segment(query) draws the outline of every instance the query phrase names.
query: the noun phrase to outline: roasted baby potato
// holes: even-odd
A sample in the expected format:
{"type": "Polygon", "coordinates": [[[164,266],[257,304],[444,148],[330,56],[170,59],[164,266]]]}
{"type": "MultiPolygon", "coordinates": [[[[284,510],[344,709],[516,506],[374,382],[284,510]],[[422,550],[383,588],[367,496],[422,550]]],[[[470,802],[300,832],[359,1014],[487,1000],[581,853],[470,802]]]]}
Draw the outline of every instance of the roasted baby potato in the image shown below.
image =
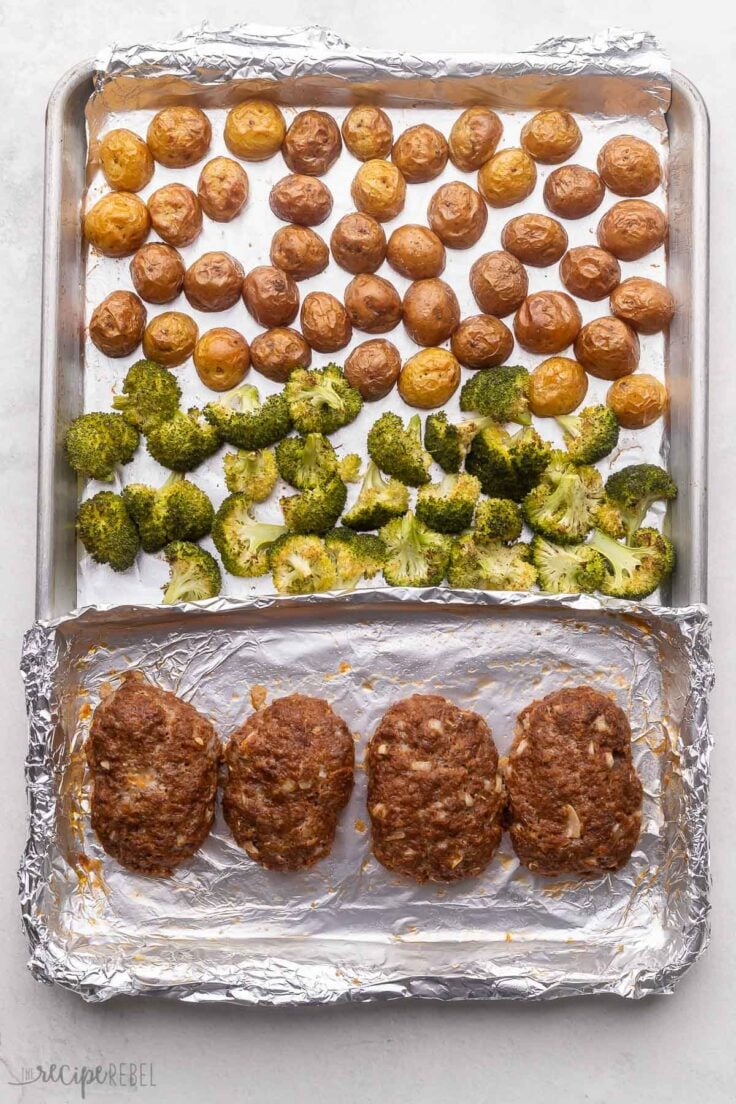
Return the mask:
{"type": "Polygon", "coordinates": [[[632,261],[639,259],[661,246],[667,237],[667,219],[662,210],[648,201],[640,199],[632,199],[619,202],[607,211],[598,224],[598,243],[605,249],[621,260],[632,261]]]}
{"type": "Polygon", "coordinates": [[[151,222],[148,209],[138,196],[128,192],[120,191],[105,195],[85,214],[83,226],[85,238],[98,252],[111,257],[122,257],[132,254],[142,245],[149,233],[151,222]]]}
{"type": "Polygon", "coordinates": [[[629,429],[641,429],[653,424],[666,410],[668,399],[667,388],[653,376],[643,373],[635,373],[616,380],[609,389],[606,399],[607,405],[613,410],[620,425],[629,429]]]}
{"type": "Polygon", "coordinates": [[[147,202],[151,222],[155,230],[166,243],[178,247],[182,247],[191,244],[201,232],[203,220],[202,209],[197,196],[185,184],[173,183],[164,186],[152,193],[147,202]]]}
{"type": "Polygon", "coordinates": [[[242,265],[228,253],[217,251],[203,254],[186,270],[183,287],[184,293],[191,306],[198,310],[209,312],[214,312],[228,309],[236,303],[241,296],[244,274],[242,265]]]}
{"type": "Polygon", "coordinates": [[[513,335],[506,325],[497,318],[486,314],[481,314],[464,319],[451,336],[451,351],[462,366],[472,369],[481,369],[495,367],[504,363],[510,355],[514,344],[513,335]]]}
{"type": "Polygon", "coordinates": [[[402,302],[398,290],[387,280],[374,274],[359,274],[354,277],[347,286],[344,293],[345,308],[354,328],[369,333],[385,333],[395,328],[402,319],[402,302]]]}
{"type": "Polygon", "coordinates": [[[512,219],[504,226],[501,237],[502,247],[524,263],[536,267],[545,267],[558,262],[567,249],[568,241],[567,233],[558,221],[542,214],[525,214],[512,219]]]}
{"type": "Polygon", "coordinates": [[[634,372],[639,363],[639,341],[637,335],[626,323],[615,317],[608,316],[594,319],[582,327],[575,341],[575,356],[588,372],[598,378],[608,380],[614,380],[634,372]]]}
{"type": "Polygon", "coordinates": [[[442,134],[429,124],[419,124],[409,128],[401,134],[394,144],[391,153],[393,163],[399,170],[406,181],[410,183],[420,183],[434,179],[444,170],[449,154],[448,143],[442,134]]]}
{"type": "Polygon", "coordinates": [[[136,252],[130,263],[131,278],[136,291],[141,298],[147,302],[155,304],[162,304],[170,302],[178,296],[183,286],[185,267],[181,256],[174,247],[158,242],[153,242],[144,245],[136,252]]]}
{"type": "Polygon", "coordinates": [[[255,267],[244,279],[242,289],[243,300],[249,312],[258,323],[268,328],[288,326],[298,315],[300,298],[296,283],[288,274],[276,267],[263,265],[255,267]]]}
{"type": "Polygon", "coordinates": [[[287,273],[296,281],[312,277],[323,271],[329,263],[329,251],[326,243],[316,232],[306,226],[288,225],[277,230],[272,239],[270,258],[273,265],[287,273]]]}
{"type": "Polygon", "coordinates": [[[351,186],[351,195],[358,210],[381,222],[390,220],[396,217],[404,207],[406,191],[406,181],[397,166],[385,160],[374,159],[364,163],[357,172],[351,186]]]}
{"type": "Polygon", "coordinates": [[[307,295],[302,304],[300,318],[302,332],[309,345],[318,352],[331,353],[343,348],[350,342],[352,335],[352,327],[345,306],[334,296],[325,292],[312,292],[307,295]]]}
{"type": "Polygon", "coordinates": [[[495,152],[502,133],[502,124],[497,114],[487,107],[475,106],[465,110],[454,123],[449,136],[449,158],[461,170],[467,172],[478,170],[495,152]]]}
{"type": "Polygon", "coordinates": [[[617,195],[628,197],[640,197],[649,194],[657,188],[662,180],[662,170],[659,157],[653,146],[644,140],[630,135],[618,135],[606,142],[599,152],[597,162],[598,172],[609,189],[617,195]]]}
{"type": "Polygon", "coordinates": [[[190,166],[202,159],[208,151],[211,141],[211,125],[205,113],[195,106],[182,105],[167,107],[157,113],[149,125],[147,133],[147,144],[154,159],[162,165],[172,168],[181,168],[190,166]]]}
{"type": "Polygon", "coordinates": [[[460,319],[460,310],[457,298],[453,290],[445,281],[438,279],[414,281],[406,291],[403,302],[403,316],[406,329],[413,341],[422,346],[436,346],[447,340],[459,325],[460,319]]]}
{"type": "Polygon", "coordinates": [[[276,327],[258,335],[251,343],[250,352],[252,366],[264,376],[276,382],[284,383],[294,368],[307,368],[311,365],[312,353],[310,346],[299,331],[290,328],[276,327]]]}
{"type": "Polygon", "coordinates": [[[230,158],[221,156],[212,159],[203,166],[198,180],[197,195],[204,213],[211,219],[218,222],[229,222],[240,212],[247,201],[249,192],[249,183],[247,175],[241,166],[230,158]]]}
{"type": "Polygon", "coordinates": [[[445,267],[446,255],[443,243],[433,231],[423,225],[409,224],[398,228],[391,233],[386,251],[386,260],[398,273],[411,280],[431,278],[441,275],[445,267]]]}
{"type": "Polygon", "coordinates": [[[488,204],[495,208],[503,208],[520,202],[531,194],[536,184],[537,174],[535,163],[525,150],[518,148],[509,148],[498,152],[481,166],[478,175],[478,187],[481,194],[488,204]]]}
{"type": "Polygon", "coordinates": [[[423,409],[431,409],[442,406],[452,397],[460,382],[461,370],[458,361],[450,351],[441,348],[429,347],[423,349],[406,361],[399,376],[398,388],[402,398],[409,405],[423,409]]]}
{"type": "Polygon", "coordinates": [[[224,129],[224,140],[231,153],[243,160],[256,162],[268,159],[278,152],[282,145],[286,131],[286,127],[282,113],[276,105],[265,100],[251,99],[234,106],[228,113],[224,129]]]}
{"type": "Polygon", "coordinates": [[[330,191],[324,183],[317,178],[301,174],[291,174],[277,182],[271,190],[269,200],[270,208],[278,218],[288,223],[304,226],[313,226],[321,224],[329,217],[333,206],[333,199],[330,191]]]}
{"type": "Polygon", "coordinates": [[[543,192],[544,201],[549,210],[560,218],[571,219],[578,219],[593,213],[602,203],[605,193],[605,187],[600,177],[592,170],[579,165],[563,165],[549,174],[545,181],[543,192]]]}
{"type": "Polygon", "coordinates": [[[479,307],[484,313],[501,318],[513,313],[521,306],[528,292],[528,278],[525,268],[517,258],[504,251],[494,251],[482,255],[471,266],[469,280],[472,293],[479,307]]]}
{"type": "Polygon", "coordinates": [[[106,355],[112,357],[123,357],[133,352],[142,341],[146,323],[147,311],[138,296],[129,291],[119,290],[111,293],[93,310],[89,326],[89,336],[93,344],[106,355]]]}
{"type": "Polygon", "coordinates": [[[341,130],[344,143],[352,155],[362,161],[387,158],[390,154],[393,142],[393,128],[390,118],[380,107],[364,104],[352,108],[343,121],[341,130]]]}
{"type": "Polygon", "coordinates": [[[479,240],[486,228],[488,215],[487,206],[477,191],[463,182],[455,181],[441,186],[433,195],[428,206],[427,219],[433,231],[447,247],[459,249],[469,248],[479,240]]]}
{"type": "Polygon", "coordinates": [[[227,327],[218,327],[205,332],[198,340],[195,347],[193,357],[196,370],[200,379],[205,386],[216,391],[227,391],[239,385],[247,374],[250,364],[250,355],[247,340],[237,331],[227,327]]]}
{"type": "Polygon", "coordinates": [[[166,367],[170,368],[180,366],[193,354],[199,334],[197,323],[185,313],[170,311],[153,318],[148,324],[143,335],[143,350],[146,358],[166,367]]]}
{"type": "Polygon", "coordinates": [[[549,291],[541,291],[528,296],[524,301],[515,316],[514,329],[517,340],[522,347],[533,353],[549,355],[560,352],[574,342],[579,332],[582,322],[580,311],[572,298],[563,292],[549,291]]]}
{"type": "Polygon", "coordinates": [[[386,238],[384,230],[374,218],[361,212],[352,212],[342,217],[335,226],[330,239],[330,245],[334,259],[339,266],[353,274],[374,272],[379,268],[386,256],[386,238]]]}
{"type": "Polygon", "coordinates": [[[340,131],[334,119],[327,112],[316,110],[306,110],[297,114],[286,132],[282,148],[282,154],[287,165],[292,172],[313,176],[320,176],[325,174],[338,158],[342,148],[340,131]]]}
{"type": "Polygon", "coordinates": [[[577,361],[567,357],[555,356],[545,360],[534,368],[529,377],[529,405],[533,414],[542,417],[554,417],[571,413],[578,407],[585,397],[588,389],[588,380],[585,370],[577,361]]]}
{"type": "Polygon", "coordinates": [[[558,164],[568,159],[581,146],[582,134],[575,119],[569,112],[561,110],[546,110],[536,113],[523,127],[521,133],[521,144],[525,151],[537,161],[547,164],[558,164]]]}
{"type": "Polygon", "coordinates": [[[621,274],[620,265],[614,256],[605,250],[595,246],[579,246],[569,250],[562,259],[559,270],[561,281],[569,292],[578,297],[590,301],[597,301],[609,295],[619,282],[621,274]]]}
{"type": "Polygon", "coordinates": [[[351,386],[358,390],[366,401],[375,401],[384,397],[392,390],[398,378],[401,368],[401,359],[398,349],[387,339],[371,339],[360,344],[351,351],[345,362],[344,373],[351,386]]]}
{"type": "Polygon", "coordinates": [[[612,313],[632,327],[639,334],[652,334],[660,332],[667,328],[674,314],[675,307],[674,298],[668,288],[662,284],[644,277],[630,277],[618,285],[611,293],[610,301],[612,313]]]}
{"type": "Polygon", "coordinates": [[[110,189],[136,193],[150,182],[154,171],[154,160],[146,143],[136,133],[124,128],[117,128],[105,134],[100,143],[99,154],[103,173],[110,189]]]}

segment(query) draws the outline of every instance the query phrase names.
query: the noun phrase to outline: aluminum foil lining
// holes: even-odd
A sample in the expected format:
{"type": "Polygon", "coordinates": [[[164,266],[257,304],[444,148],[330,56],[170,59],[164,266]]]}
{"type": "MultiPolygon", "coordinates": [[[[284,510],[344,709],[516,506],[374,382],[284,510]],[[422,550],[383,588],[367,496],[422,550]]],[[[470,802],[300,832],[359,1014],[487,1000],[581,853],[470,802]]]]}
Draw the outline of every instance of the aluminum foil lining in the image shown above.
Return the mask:
{"type": "Polygon", "coordinates": [[[25,638],[22,662],[31,732],[27,768],[31,828],[20,871],[22,909],[34,975],[97,1001],[121,994],[152,994],[185,1000],[284,1005],[397,998],[542,998],[608,992],[630,997],[669,992],[707,943],[709,874],[706,819],[710,741],[706,705],[713,678],[709,649],[710,623],[704,607],[652,608],[597,600],[437,590],[365,590],[341,597],[217,599],[201,607],[92,607],[32,628],[25,638]],[[530,701],[562,687],[586,683],[612,694],[632,720],[634,762],[644,784],[643,830],[632,859],[621,872],[596,879],[541,878],[518,866],[507,835],[484,876],[450,886],[417,886],[386,871],[371,857],[364,775],[361,768],[331,856],[311,871],[289,875],[264,871],[236,847],[219,813],[212,834],[196,857],[165,880],[128,874],[103,853],[89,826],[88,787],[83,747],[100,694],[133,667],[209,715],[223,740],[260,701],[299,691],[326,697],[354,731],[360,765],[366,741],[389,703],[415,692],[439,692],[487,717],[501,754],[509,750],[516,713],[530,701]]]}

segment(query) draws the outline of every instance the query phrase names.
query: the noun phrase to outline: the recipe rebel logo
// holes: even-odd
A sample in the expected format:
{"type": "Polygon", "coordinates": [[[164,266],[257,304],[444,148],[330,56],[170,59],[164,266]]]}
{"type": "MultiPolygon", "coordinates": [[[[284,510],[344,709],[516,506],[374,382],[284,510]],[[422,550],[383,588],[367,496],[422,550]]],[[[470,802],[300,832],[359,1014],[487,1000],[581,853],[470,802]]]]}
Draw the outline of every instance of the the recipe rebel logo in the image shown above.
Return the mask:
{"type": "Polygon", "coordinates": [[[158,1087],[154,1075],[153,1063],[121,1061],[92,1066],[84,1065],[77,1066],[66,1063],[53,1063],[22,1068],[20,1078],[8,1080],[9,1085],[26,1087],[31,1085],[56,1086],[67,1088],[78,1087],[80,1099],[85,1100],[94,1088],[109,1089],[127,1089],[134,1092],[158,1087]]]}

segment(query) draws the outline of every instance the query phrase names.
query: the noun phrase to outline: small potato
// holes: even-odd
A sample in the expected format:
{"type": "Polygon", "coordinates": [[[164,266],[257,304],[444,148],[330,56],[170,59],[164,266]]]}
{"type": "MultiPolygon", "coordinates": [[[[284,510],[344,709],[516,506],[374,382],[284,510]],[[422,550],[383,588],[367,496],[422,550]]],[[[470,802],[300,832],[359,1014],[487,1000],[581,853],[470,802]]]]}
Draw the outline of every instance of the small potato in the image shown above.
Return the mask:
{"type": "Polygon", "coordinates": [[[122,257],[132,254],[142,245],[149,233],[151,222],[148,210],[140,198],[131,193],[121,191],[105,195],[85,214],[83,227],[85,237],[90,244],[103,255],[113,257],[122,257]]]}
{"type": "Polygon", "coordinates": [[[576,339],[574,348],[576,358],[591,375],[604,380],[614,380],[634,372],[639,362],[639,341],[637,335],[628,325],[617,318],[608,316],[594,319],[582,327],[576,339]]]}
{"type": "Polygon", "coordinates": [[[329,217],[333,206],[333,199],[330,191],[323,182],[313,177],[301,174],[291,174],[275,184],[270,192],[269,203],[274,215],[286,222],[303,226],[313,226],[321,224],[329,217]]]}
{"type": "Polygon", "coordinates": [[[621,260],[632,261],[639,259],[661,246],[667,237],[667,220],[665,214],[657,207],[648,201],[639,199],[622,200],[609,209],[599,221],[597,233],[599,245],[621,260]]]}
{"type": "Polygon", "coordinates": [[[588,378],[584,369],[577,361],[565,357],[555,356],[545,360],[534,368],[530,375],[529,384],[529,404],[533,414],[542,417],[555,417],[572,413],[584,399],[588,389],[588,378]]]}
{"type": "Polygon", "coordinates": [[[404,177],[396,166],[385,160],[373,159],[363,164],[356,174],[351,186],[351,195],[358,210],[371,216],[381,222],[390,220],[396,217],[404,207],[406,192],[406,183],[404,177]]]}
{"type": "Polygon", "coordinates": [[[620,265],[614,256],[605,250],[595,246],[578,246],[568,251],[562,259],[559,270],[561,281],[569,292],[577,297],[590,301],[598,301],[609,295],[619,282],[621,274],[620,265]]]}
{"type": "Polygon", "coordinates": [[[457,298],[451,287],[440,278],[415,281],[406,291],[403,302],[403,316],[406,329],[415,344],[426,346],[436,346],[450,338],[460,322],[460,310],[457,298]]]}
{"type": "Polygon", "coordinates": [[[158,242],[153,242],[144,245],[136,252],[130,263],[131,278],[138,295],[147,302],[155,304],[162,304],[170,302],[178,296],[183,286],[185,267],[181,256],[174,247],[158,242]]]}
{"type": "Polygon", "coordinates": [[[288,326],[297,316],[300,299],[297,285],[289,275],[278,268],[270,266],[257,266],[244,279],[242,289],[243,300],[249,312],[258,323],[268,328],[288,326]]]}
{"type": "Polygon", "coordinates": [[[342,144],[339,129],[334,119],[325,112],[317,110],[307,110],[297,114],[288,129],[283,143],[282,154],[287,165],[292,172],[313,176],[323,176],[332,166],[340,155],[342,144]]]}
{"type": "Polygon", "coordinates": [[[247,202],[249,191],[249,183],[247,175],[240,165],[230,158],[222,156],[210,160],[204,165],[199,176],[197,192],[198,198],[204,212],[211,220],[218,222],[229,222],[239,213],[247,202]]]}
{"type": "Polygon", "coordinates": [[[217,392],[230,390],[242,382],[248,371],[250,364],[250,355],[247,341],[238,331],[225,327],[209,329],[197,341],[193,356],[195,368],[200,379],[205,386],[217,392]]]}
{"type": "Polygon", "coordinates": [[[528,296],[519,308],[514,321],[514,331],[519,344],[528,351],[537,354],[547,355],[560,352],[574,342],[580,330],[582,319],[579,309],[571,297],[562,292],[552,291],[541,291],[528,296]]]}
{"type": "Polygon", "coordinates": [[[209,312],[226,310],[233,306],[241,296],[244,274],[243,266],[228,253],[216,251],[203,254],[186,270],[183,287],[184,293],[191,306],[198,310],[209,312]]]}
{"type": "Polygon", "coordinates": [[[493,251],[483,255],[474,262],[470,270],[469,280],[472,293],[479,307],[484,313],[501,318],[513,313],[520,307],[528,293],[528,277],[525,269],[518,259],[505,251],[493,251]]]}
{"type": "Polygon", "coordinates": [[[353,349],[345,361],[344,370],[347,379],[351,386],[357,389],[366,401],[375,401],[384,397],[392,390],[398,378],[401,368],[401,359],[397,347],[385,339],[371,339],[360,344],[353,349]]]}
{"type": "Polygon", "coordinates": [[[272,264],[286,272],[296,281],[312,277],[323,271],[329,263],[329,250],[323,239],[308,227],[289,225],[278,230],[273,236],[270,253],[272,264]]]}
{"type": "Polygon", "coordinates": [[[155,160],[166,167],[175,168],[187,167],[202,159],[209,149],[212,134],[210,122],[205,114],[198,107],[184,105],[164,108],[155,115],[147,130],[147,144],[155,160]]]}
{"type": "Polygon", "coordinates": [[[191,244],[201,232],[203,220],[201,205],[194,192],[183,184],[173,183],[164,186],[153,193],[147,200],[152,225],[161,238],[170,245],[181,247],[191,244]]]}
{"type": "Polygon", "coordinates": [[[608,188],[617,195],[628,197],[640,197],[649,194],[658,187],[662,179],[662,170],[658,154],[651,144],[637,137],[629,135],[619,135],[606,142],[598,154],[597,165],[598,171],[608,188]]]}
{"type": "Polygon", "coordinates": [[[661,332],[667,328],[674,314],[675,308],[674,298],[668,288],[662,284],[644,277],[632,277],[625,280],[612,291],[610,300],[612,313],[629,325],[640,334],[653,334],[661,332]]]}
{"type": "Polygon", "coordinates": [[[266,100],[252,99],[238,104],[229,111],[224,128],[224,140],[231,153],[243,160],[256,162],[265,160],[276,154],[281,147],[286,133],[286,125],[282,114],[278,107],[266,100]]]}
{"type": "Polygon", "coordinates": [[[147,325],[143,338],[143,350],[146,358],[166,367],[176,367],[184,363],[193,353],[198,337],[198,327],[194,319],[183,313],[170,311],[153,318],[147,325]]]}
{"type": "Polygon", "coordinates": [[[409,405],[423,409],[430,409],[442,406],[451,398],[460,383],[461,373],[460,365],[454,355],[446,349],[430,347],[422,350],[407,360],[399,375],[398,388],[402,398],[409,405]]]}
{"type": "Polygon", "coordinates": [[[489,315],[480,314],[463,320],[453,334],[451,340],[451,350],[462,366],[472,369],[480,369],[496,367],[504,363],[510,355],[514,344],[513,335],[506,325],[497,318],[489,315]]]}
{"type": "Polygon", "coordinates": [[[387,279],[371,274],[361,274],[355,276],[346,287],[344,294],[345,307],[352,324],[356,329],[370,333],[385,333],[395,328],[402,319],[402,302],[398,291],[387,279]]]}
{"type": "Polygon", "coordinates": [[[410,183],[422,183],[436,178],[445,168],[449,155],[448,143],[442,134],[429,124],[419,124],[404,131],[395,142],[392,149],[392,160],[401,173],[404,179],[410,183]]]}
{"type": "Polygon", "coordinates": [[[302,334],[291,328],[277,327],[260,334],[251,342],[250,353],[253,367],[267,378],[280,383],[284,383],[295,368],[309,368],[312,358],[312,351],[302,334]]]}
{"type": "Polygon", "coordinates": [[[508,148],[500,151],[483,164],[478,174],[478,187],[481,194],[490,206],[497,208],[503,208],[520,202],[531,194],[536,184],[537,172],[534,161],[524,150],[517,148],[508,148]]]}
{"type": "Polygon", "coordinates": [[[467,172],[478,170],[494,153],[502,134],[502,124],[497,114],[487,107],[475,106],[465,110],[454,123],[449,136],[449,157],[459,170],[467,172]]]}
{"type": "Polygon", "coordinates": [[[146,143],[136,133],[124,128],[109,131],[100,141],[99,154],[103,173],[110,189],[136,193],[150,182],[154,171],[154,160],[146,143]]]}
{"type": "Polygon", "coordinates": [[[536,267],[545,267],[558,262],[567,249],[568,241],[567,233],[558,221],[545,215],[537,214],[525,214],[510,220],[503,228],[501,238],[503,248],[524,263],[536,267]]]}
{"type": "Polygon", "coordinates": [[[606,403],[614,412],[621,426],[628,429],[642,429],[652,424],[665,412],[668,402],[667,388],[652,375],[636,373],[616,380],[607,391],[606,403]]]}
{"type": "Polygon", "coordinates": [[[379,268],[386,256],[386,238],[384,230],[374,218],[360,212],[351,212],[340,219],[333,230],[330,241],[333,257],[338,265],[352,274],[375,272],[379,268]]]}
{"type": "Polygon", "coordinates": [[[571,219],[578,219],[591,214],[600,206],[605,194],[605,187],[600,177],[592,170],[582,166],[573,164],[563,166],[550,173],[545,182],[543,192],[544,201],[549,210],[560,218],[571,219]]]}
{"type": "Polygon", "coordinates": [[[111,293],[96,307],[92,314],[89,326],[89,336],[94,345],[108,357],[121,357],[132,353],[141,342],[145,328],[147,312],[139,297],[129,291],[119,290],[111,293]]]}
{"type": "Polygon", "coordinates": [[[435,192],[430,201],[427,214],[429,225],[446,247],[459,249],[469,248],[479,240],[486,228],[488,215],[487,206],[477,191],[463,182],[455,181],[443,185],[435,192]]]}
{"type": "Polygon", "coordinates": [[[560,110],[547,110],[536,113],[523,127],[521,133],[521,145],[531,157],[544,164],[558,164],[568,159],[579,147],[582,141],[582,134],[574,118],[569,112],[560,110]]]}
{"type": "Polygon", "coordinates": [[[387,158],[390,154],[393,142],[393,129],[391,121],[387,114],[377,106],[365,104],[353,107],[342,122],[342,137],[348,150],[353,156],[362,161],[387,158]]]}
{"type": "Polygon", "coordinates": [[[307,295],[302,304],[300,319],[303,335],[311,347],[318,352],[331,353],[343,348],[349,343],[352,337],[352,327],[345,306],[334,296],[325,292],[312,292],[307,295]]]}
{"type": "Polygon", "coordinates": [[[411,280],[417,280],[437,277],[445,270],[446,254],[444,245],[433,231],[422,225],[410,224],[396,228],[390,236],[386,252],[386,260],[398,273],[411,280]]]}

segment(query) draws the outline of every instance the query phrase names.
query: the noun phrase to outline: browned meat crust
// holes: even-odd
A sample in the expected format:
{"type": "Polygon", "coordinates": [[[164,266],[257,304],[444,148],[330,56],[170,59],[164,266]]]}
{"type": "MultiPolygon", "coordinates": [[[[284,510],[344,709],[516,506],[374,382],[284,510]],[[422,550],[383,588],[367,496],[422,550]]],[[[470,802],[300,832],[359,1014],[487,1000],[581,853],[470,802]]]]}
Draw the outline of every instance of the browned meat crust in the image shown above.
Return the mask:
{"type": "Polygon", "coordinates": [[[490,861],[500,841],[503,786],[498,769],[498,756],[488,725],[476,712],[462,710],[439,695],[414,695],[391,706],[382,719],[369,744],[366,761],[368,777],[368,808],[372,824],[373,851],[380,864],[418,882],[435,881],[448,882],[480,874],[490,861]]]}
{"type": "Polygon", "coordinates": [[[96,707],[85,751],[92,776],[91,811],[92,826],[106,852],[124,866],[139,873],[164,876],[201,847],[213,822],[220,746],[213,726],[189,704],[145,681],[139,673],[126,676],[123,684],[96,707]]]}
{"type": "Polygon", "coordinates": [[[521,862],[532,871],[543,874],[596,874],[621,868],[627,862],[640,834],[642,787],[632,763],[630,726],[624,712],[608,697],[589,687],[564,689],[530,705],[521,712],[505,772],[512,844],[521,862]]]}
{"type": "Polygon", "coordinates": [[[269,869],[293,871],[309,867],[325,857],[332,848],[339,816],[352,792],[354,769],[354,741],[346,725],[324,700],[297,694],[274,701],[272,705],[250,716],[231,737],[226,753],[228,776],[224,789],[223,812],[237,843],[254,859],[269,869]]]}

